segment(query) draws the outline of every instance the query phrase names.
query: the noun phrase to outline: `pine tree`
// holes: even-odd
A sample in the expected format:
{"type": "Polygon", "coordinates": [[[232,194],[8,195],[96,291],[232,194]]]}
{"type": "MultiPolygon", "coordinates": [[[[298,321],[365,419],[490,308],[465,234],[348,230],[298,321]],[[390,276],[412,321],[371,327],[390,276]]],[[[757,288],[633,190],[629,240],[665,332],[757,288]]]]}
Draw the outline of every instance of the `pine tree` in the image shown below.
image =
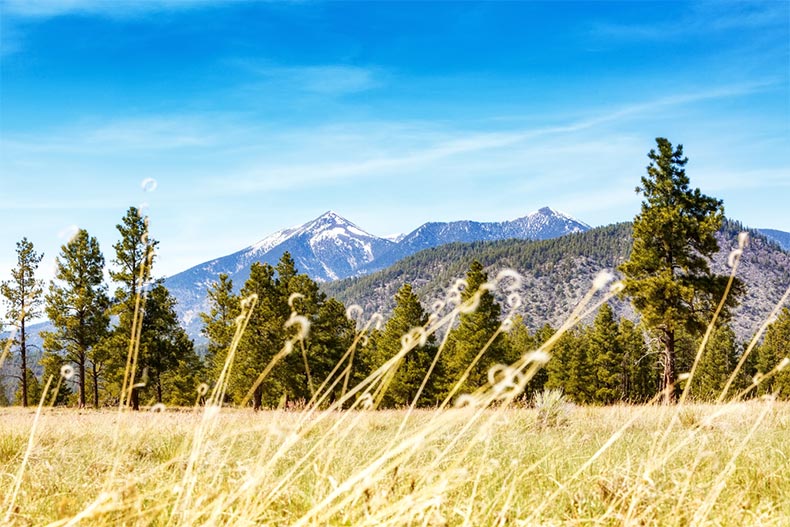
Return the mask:
{"type": "MultiPolygon", "coordinates": [[[[196,364],[196,359],[193,343],[179,323],[175,310],[176,301],[160,281],[147,293],[140,342],[140,348],[138,364],[141,369],[147,370],[149,379],[151,379],[156,392],[155,396],[158,403],[163,403],[163,389],[162,376],[169,371],[175,369],[181,361],[190,364],[196,364]]],[[[196,382],[190,390],[193,394],[197,386],[196,382]]]]}
{"type": "Polygon", "coordinates": [[[11,280],[3,281],[0,285],[0,293],[4,298],[6,306],[6,317],[10,324],[19,329],[15,342],[19,344],[20,366],[20,392],[16,400],[26,407],[31,399],[28,393],[27,334],[27,322],[39,316],[42,303],[43,281],[35,279],[35,274],[44,254],[37,254],[32,243],[24,237],[17,245],[17,267],[11,270],[11,280]]]}
{"type": "Polygon", "coordinates": [[[593,400],[598,403],[605,404],[611,404],[624,398],[623,388],[625,373],[623,366],[623,352],[618,337],[618,324],[614,317],[614,313],[610,305],[607,303],[602,305],[595,319],[589,335],[589,353],[595,374],[593,400]]]}
{"type": "MultiPolygon", "coordinates": [[[[757,356],[757,371],[762,374],[766,374],[778,366],[790,356],[790,308],[785,307],[780,313],[776,320],[770,325],[766,331],[764,340],[758,349],[757,356]]],[[[790,400],[790,365],[786,364],[783,369],[760,384],[759,393],[778,393],[781,398],[790,400]]]]}
{"type": "MultiPolygon", "coordinates": [[[[560,390],[575,402],[580,404],[592,402],[594,398],[596,378],[589,351],[590,329],[577,327],[564,332],[549,351],[551,356],[546,368],[547,372],[547,379],[544,387],[548,390],[560,390]]],[[[547,329],[543,329],[540,333],[547,333],[547,329]]]]}
{"type": "MultiPolygon", "coordinates": [[[[253,294],[257,295],[258,301],[240,341],[237,353],[237,365],[231,378],[229,392],[237,402],[241,402],[256,381],[259,375],[281,349],[284,342],[282,329],[283,321],[279,313],[274,276],[275,270],[270,264],[254,262],[250,268],[250,275],[241,290],[241,297],[245,298],[253,294]]],[[[253,409],[260,409],[265,402],[267,405],[276,404],[283,392],[283,387],[277,384],[276,380],[271,376],[255,388],[252,395],[253,409]]]]}
{"type": "Polygon", "coordinates": [[[618,328],[618,342],[622,351],[623,369],[625,376],[623,380],[623,395],[626,400],[632,402],[645,402],[654,396],[658,389],[656,363],[646,343],[642,329],[628,319],[622,319],[618,328]]]}
{"type": "Polygon", "coordinates": [[[691,395],[700,400],[714,400],[722,391],[726,383],[738,362],[738,351],[735,333],[727,323],[719,323],[714,329],[700,359],[690,390],[691,395]]]}
{"type": "MultiPolygon", "coordinates": [[[[322,302],[312,323],[307,344],[307,350],[313,381],[316,387],[328,379],[329,375],[352,344],[355,337],[356,327],[355,323],[346,316],[346,308],[342,303],[332,297],[322,302]]],[[[342,391],[343,383],[338,382],[330,397],[330,402],[337,399],[342,391]]],[[[351,376],[353,379],[356,374],[356,368],[352,367],[351,376]]],[[[342,368],[336,375],[340,375],[346,368],[342,368]]]]}
{"type": "Polygon", "coordinates": [[[0,407],[6,407],[11,405],[11,401],[7,393],[7,389],[1,379],[0,381],[0,407]]]}
{"type": "MultiPolygon", "coordinates": [[[[108,344],[112,349],[112,358],[116,384],[122,384],[130,339],[134,340],[137,336],[132,334],[132,329],[140,326],[145,308],[143,294],[145,285],[150,281],[155,249],[159,242],[149,236],[148,221],[136,207],[130,207],[120,223],[116,227],[121,237],[113,246],[116,256],[113,262],[115,268],[110,270],[110,276],[119,286],[115,292],[115,303],[112,310],[119,317],[108,344]]],[[[133,386],[130,390],[130,401],[134,410],[139,409],[139,389],[133,386]]],[[[137,385],[143,370],[137,368],[133,373],[137,385]]]]}
{"type": "Polygon", "coordinates": [[[25,382],[23,385],[21,382],[14,396],[15,402],[19,404],[24,396],[23,388],[27,390],[27,397],[29,398],[29,402],[37,405],[40,401],[42,393],[42,388],[38,378],[32,370],[29,367],[26,371],[25,382]]]}
{"type": "Polygon", "coordinates": [[[568,332],[569,337],[567,344],[569,348],[566,352],[566,358],[567,376],[564,388],[565,394],[579,404],[591,403],[594,399],[596,379],[592,358],[589,353],[590,347],[590,328],[581,328],[575,331],[568,332]]]}
{"type": "MultiPolygon", "coordinates": [[[[97,363],[93,354],[94,349],[105,335],[109,327],[109,300],[103,280],[104,260],[96,238],[90,236],[86,230],[80,229],[68,243],[62,246],[60,255],[56,260],[56,280],[50,283],[49,293],[46,297],[46,313],[56,330],[44,333],[44,348],[50,352],[63,353],[66,360],[74,363],[77,369],[78,403],[81,408],[86,405],[86,368],[89,362],[97,363]]],[[[94,406],[98,407],[97,391],[94,391],[94,406]]]]}
{"type": "MultiPolygon", "coordinates": [[[[540,344],[538,341],[538,335],[532,335],[526,325],[522,316],[516,315],[512,321],[512,327],[506,335],[505,340],[508,351],[508,355],[507,362],[512,364],[526,354],[537,349],[540,344]]],[[[535,393],[543,390],[547,377],[547,370],[542,366],[529,381],[525,389],[525,396],[530,397],[535,393]]],[[[548,339],[554,331],[549,327],[550,332],[544,339],[548,339]]],[[[533,364],[528,364],[527,369],[531,368],[533,364]]]]}
{"type": "Polygon", "coordinates": [[[74,378],[68,379],[63,376],[63,366],[67,365],[67,361],[58,354],[50,352],[44,354],[40,362],[43,369],[42,384],[45,384],[48,379],[52,378],[49,390],[45,404],[55,406],[68,404],[70,399],[73,394],[72,389],[74,378]],[[57,389],[57,394],[53,391],[57,389]]]}
{"type": "Polygon", "coordinates": [[[233,293],[233,283],[227,274],[221,273],[218,280],[210,286],[207,294],[210,307],[209,313],[200,313],[204,326],[201,333],[209,340],[207,353],[205,359],[209,375],[213,379],[218,377],[224,365],[231,343],[236,331],[236,318],[240,313],[240,298],[233,293]]]}
{"type": "Polygon", "coordinates": [[[477,306],[473,312],[461,314],[458,326],[452,330],[448,338],[447,347],[443,355],[446,361],[445,370],[451,387],[460,380],[462,375],[487,344],[488,348],[471,370],[468,377],[460,387],[460,391],[472,391],[488,383],[488,369],[495,364],[506,362],[506,349],[503,336],[500,334],[489,344],[500,325],[501,308],[490,291],[481,287],[487,282],[488,278],[480,262],[474,261],[466,275],[467,287],[462,291],[461,298],[463,302],[468,302],[477,296],[477,306]]]}
{"type": "MultiPolygon", "coordinates": [[[[414,328],[423,327],[427,324],[428,316],[412,288],[411,284],[403,284],[395,296],[396,306],[376,341],[376,355],[371,367],[374,371],[402,351],[401,339],[414,328]]],[[[436,350],[434,339],[429,338],[424,345],[417,345],[412,349],[388,372],[387,379],[389,383],[379,405],[385,407],[408,406],[413,402],[435,356],[436,350]]],[[[435,402],[435,384],[436,376],[434,372],[428,380],[428,384],[418,403],[431,404],[435,402]]]]}
{"type": "MultiPolygon", "coordinates": [[[[684,168],[687,162],[681,144],[675,149],[666,138],[656,138],[658,151],[651,149],[648,156],[651,161],[637,191],[644,196],[640,212],[635,218],[633,228],[633,246],[629,259],[619,267],[625,275],[625,294],[630,297],[644,324],[658,335],[663,349],[662,389],[666,389],[666,402],[675,401],[676,357],[675,343],[677,332],[684,328],[692,334],[699,334],[706,325],[710,314],[724,291],[727,278],[711,274],[708,262],[718,248],[715,234],[721,225],[724,213],[722,201],[702,194],[699,189],[691,190],[684,168]]],[[[728,299],[729,305],[733,305],[742,286],[738,285],[728,299]]]]}

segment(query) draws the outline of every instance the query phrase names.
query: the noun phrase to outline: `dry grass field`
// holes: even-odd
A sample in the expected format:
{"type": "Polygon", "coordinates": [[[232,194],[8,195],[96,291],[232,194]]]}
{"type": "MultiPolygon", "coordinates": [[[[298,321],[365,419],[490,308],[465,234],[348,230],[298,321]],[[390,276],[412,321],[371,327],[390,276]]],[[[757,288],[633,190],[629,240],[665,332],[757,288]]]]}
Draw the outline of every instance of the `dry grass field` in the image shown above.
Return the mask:
{"type": "Polygon", "coordinates": [[[581,407],[555,405],[548,420],[535,408],[505,407],[407,411],[312,411],[305,409],[260,412],[212,408],[178,411],[129,413],[44,409],[37,418],[35,410],[0,409],[0,495],[3,524],[18,525],[670,525],[790,525],[790,404],[763,400],[722,405],[581,407]]]}

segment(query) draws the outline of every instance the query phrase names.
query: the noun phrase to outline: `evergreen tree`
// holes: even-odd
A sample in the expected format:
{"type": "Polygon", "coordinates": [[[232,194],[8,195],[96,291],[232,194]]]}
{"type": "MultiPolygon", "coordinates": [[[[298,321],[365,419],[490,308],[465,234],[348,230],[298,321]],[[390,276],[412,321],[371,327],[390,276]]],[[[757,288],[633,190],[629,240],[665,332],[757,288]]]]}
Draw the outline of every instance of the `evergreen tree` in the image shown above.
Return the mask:
{"type": "MultiPolygon", "coordinates": [[[[710,314],[724,291],[728,278],[712,274],[707,263],[718,248],[715,234],[721,225],[724,213],[721,201],[702,194],[699,189],[691,190],[684,168],[687,162],[681,144],[675,149],[666,138],[656,138],[658,150],[651,149],[648,156],[651,161],[637,191],[644,196],[640,213],[635,217],[633,229],[633,246],[629,259],[619,267],[625,275],[625,294],[630,297],[644,324],[658,335],[663,349],[662,389],[667,389],[666,402],[675,401],[676,357],[675,343],[677,332],[684,328],[692,334],[699,334],[706,325],[710,314]]],[[[738,285],[728,299],[728,305],[734,305],[741,287],[738,285]]]]}
{"type": "Polygon", "coordinates": [[[589,353],[590,347],[590,328],[581,328],[569,333],[568,344],[569,348],[566,352],[566,358],[567,376],[564,388],[565,394],[579,404],[591,403],[594,399],[595,393],[596,377],[592,358],[589,353]]]}
{"type": "MultiPolygon", "coordinates": [[[[774,322],[766,330],[765,337],[757,352],[756,368],[759,373],[766,374],[775,368],[790,356],[790,308],[785,307],[774,322]]],[[[778,393],[781,398],[790,400],[790,365],[785,365],[785,367],[775,375],[767,379],[760,384],[759,393],[778,393]]]]}
{"type": "MultiPolygon", "coordinates": [[[[516,315],[512,321],[512,327],[505,337],[505,341],[508,352],[507,362],[512,364],[526,354],[537,349],[540,344],[538,341],[539,335],[532,335],[526,325],[522,316],[516,315]]],[[[543,390],[547,377],[547,372],[545,367],[541,367],[529,381],[525,389],[525,395],[530,397],[535,393],[543,390]]],[[[554,331],[549,326],[544,326],[543,331],[548,327],[551,332],[544,336],[547,340],[554,331]]],[[[530,369],[533,365],[528,363],[526,370],[530,369]]]]}
{"type": "Polygon", "coordinates": [[[29,367],[26,371],[25,381],[19,385],[14,395],[14,399],[17,405],[22,402],[25,395],[24,390],[27,390],[26,396],[29,398],[29,402],[35,405],[37,405],[40,401],[42,389],[40,382],[32,370],[29,367]]]}
{"type": "Polygon", "coordinates": [[[622,352],[624,378],[622,391],[625,399],[631,402],[645,402],[654,396],[658,388],[657,382],[658,376],[656,369],[656,363],[645,341],[643,330],[628,319],[622,319],[619,324],[617,340],[622,352]]]}
{"type": "Polygon", "coordinates": [[[145,283],[150,279],[155,250],[159,242],[149,237],[148,220],[136,207],[130,207],[120,223],[116,227],[121,237],[119,241],[113,245],[116,255],[113,261],[115,268],[110,270],[110,277],[121,286],[116,291],[116,298],[121,305],[120,310],[123,314],[134,309],[134,304],[145,283]]]}
{"type": "MultiPolygon", "coordinates": [[[[147,371],[156,391],[156,402],[163,403],[163,386],[162,377],[171,370],[175,370],[181,362],[187,365],[197,365],[197,357],[194,350],[193,343],[179,323],[175,310],[176,301],[160,281],[146,294],[145,309],[141,334],[138,364],[140,368],[147,371]]],[[[193,394],[198,384],[194,383],[189,391],[193,394]]]]}
{"type": "MultiPolygon", "coordinates": [[[[346,316],[346,308],[342,303],[332,297],[322,302],[314,320],[311,325],[307,347],[310,368],[316,388],[327,379],[331,372],[351,345],[355,337],[356,329],[355,323],[346,316]]],[[[334,389],[330,400],[335,400],[341,395],[343,383],[339,382],[334,389]]],[[[357,368],[352,367],[351,378],[355,378],[357,368]]],[[[342,368],[336,375],[340,375],[346,368],[342,368]]]]}
{"type": "MultiPolygon", "coordinates": [[[[548,351],[551,357],[546,367],[547,373],[547,378],[544,388],[548,390],[561,390],[567,394],[567,386],[570,375],[570,365],[573,360],[577,338],[573,330],[568,330],[562,334],[548,351]]],[[[555,332],[546,324],[538,333],[535,337],[543,338],[547,341],[555,332]]]]}
{"type": "MultiPolygon", "coordinates": [[[[148,221],[136,207],[130,207],[120,223],[116,227],[120,235],[120,240],[113,246],[116,255],[113,261],[115,268],[110,270],[110,276],[119,286],[115,292],[115,302],[113,310],[118,317],[118,322],[107,344],[112,350],[110,359],[113,363],[113,372],[117,386],[123,384],[129,343],[138,336],[132,334],[132,329],[140,326],[145,308],[143,295],[144,287],[150,279],[155,249],[159,242],[149,236],[148,221]],[[135,324],[135,312],[138,318],[135,324]]],[[[139,389],[132,385],[130,393],[131,406],[135,409],[139,409],[139,389]]],[[[133,373],[136,385],[140,381],[142,370],[138,367],[133,373]]]]}
{"type": "Polygon", "coordinates": [[[618,325],[610,305],[607,303],[602,305],[594,321],[592,329],[589,334],[589,353],[595,374],[593,401],[604,404],[611,404],[624,398],[623,388],[625,376],[623,361],[623,353],[618,336],[618,325]]]}
{"type": "Polygon", "coordinates": [[[0,407],[6,407],[11,405],[11,401],[7,393],[7,389],[1,379],[0,381],[0,407]]]}
{"type": "MultiPolygon", "coordinates": [[[[237,353],[238,367],[235,367],[229,388],[229,392],[237,402],[241,402],[260,374],[280,350],[284,342],[283,335],[283,319],[276,301],[276,286],[274,278],[274,269],[270,264],[255,262],[250,266],[250,274],[241,291],[241,297],[245,298],[253,294],[257,295],[258,301],[240,341],[237,353]]],[[[283,392],[283,388],[271,375],[266,381],[255,388],[252,395],[253,409],[260,409],[264,403],[268,405],[276,404],[283,392]]]]}
{"type": "MultiPolygon", "coordinates": [[[[466,275],[467,286],[461,293],[462,302],[470,302],[477,296],[477,305],[475,311],[461,314],[458,326],[452,330],[448,338],[447,347],[442,356],[445,358],[445,370],[451,387],[460,380],[462,375],[495,334],[500,325],[501,308],[490,291],[481,287],[487,282],[488,278],[480,262],[474,261],[466,275]]],[[[472,368],[467,379],[460,387],[461,391],[472,391],[488,383],[488,369],[495,364],[506,362],[506,348],[503,337],[500,333],[493,341],[477,363],[472,368]]]]}
{"type": "Polygon", "coordinates": [[[304,274],[299,274],[290,253],[284,252],[275,268],[276,276],[271,304],[275,312],[275,317],[278,324],[278,341],[282,343],[296,336],[300,329],[297,325],[285,326],[292,313],[306,318],[310,326],[306,339],[296,345],[294,351],[282,359],[272,372],[272,376],[283,389],[283,395],[289,400],[309,400],[330,370],[326,370],[326,365],[339,357],[323,356],[332,354],[335,350],[327,350],[316,344],[311,350],[311,342],[315,334],[319,313],[326,299],[316,283],[304,274]]]}
{"type": "MultiPolygon", "coordinates": [[[[694,377],[692,383],[690,392],[693,397],[700,400],[714,400],[722,391],[726,383],[738,362],[738,352],[735,333],[727,323],[720,323],[715,327],[703,352],[694,377]]],[[[744,385],[741,381],[737,386],[744,385]]]]}
{"type": "Polygon", "coordinates": [[[35,279],[35,274],[44,254],[37,254],[32,243],[24,237],[17,245],[17,267],[11,270],[11,280],[7,280],[0,283],[0,293],[4,298],[6,306],[6,317],[10,324],[19,329],[15,342],[19,344],[20,368],[19,381],[21,382],[19,396],[15,399],[25,407],[32,398],[28,396],[28,391],[27,336],[27,323],[41,314],[40,310],[42,302],[43,286],[43,281],[35,279]]]}
{"type": "MultiPolygon", "coordinates": [[[[56,260],[56,280],[51,282],[46,301],[46,313],[56,330],[44,333],[44,348],[50,352],[63,353],[65,358],[77,367],[78,403],[81,408],[86,405],[86,368],[88,362],[95,358],[92,353],[94,349],[107,332],[109,327],[109,300],[103,280],[104,261],[97,239],[88,235],[87,230],[81,229],[68,243],[62,246],[60,255],[56,260]]],[[[94,406],[98,407],[98,395],[94,391],[94,406]]]]}
{"type": "Polygon", "coordinates": [[[71,397],[73,395],[72,388],[74,384],[74,378],[68,379],[63,376],[63,366],[69,364],[63,357],[55,353],[49,352],[44,354],[40,362],[43,368],[42,383],[43,385],[51,376],[52,380],[45,404],[52,404],[55,406],[68,404],[71,397]],[[53,393],[56,388],[58,393],[53,393]]]}
{"type": "Polygon", "coordinates": [[[241,312],[240,305],[240,298],[233,293],[233,283],[227,274],[221,273],[218,280],[210,286],[207,294],[210,307],[209,313],[200,313],[204,326],[201,333],[209,340],[207,354],[205,360],[208,371],[212,379],[217,378],[223,368],[229,348],[236,331],[236,325],[235,321],[241,312]]]}
{"type": "MultiPolygon", "coordinates": [[[[423,327],[427,324],[428,316],[412,288],[411,284],[404,284],[395,295],[396,306],[376,341],[376,355],[371,369],[375,370],[401,352],[402,348],[401,338],[417,327],[423,327]]],[[[381,400],[380,406],[387,407],[408,406],[413,402],[436,354],[435,339],[430,337],[425,345],[418,345],[406,354],[388,373],[388,387],[381,400]]],[[[432,374],[418,404],[431,404],[435,402],[435,385],[436,375],[432,374]]]]}

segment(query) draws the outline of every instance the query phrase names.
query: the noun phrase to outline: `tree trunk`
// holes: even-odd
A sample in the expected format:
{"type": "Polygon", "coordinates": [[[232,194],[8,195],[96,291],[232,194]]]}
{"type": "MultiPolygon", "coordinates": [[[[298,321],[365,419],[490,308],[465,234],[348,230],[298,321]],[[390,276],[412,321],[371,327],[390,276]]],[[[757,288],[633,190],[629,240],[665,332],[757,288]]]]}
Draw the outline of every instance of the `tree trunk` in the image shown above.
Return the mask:
{"type": "Polygon", "coordinates": [[[134,411],[138,411],[140,409],[139,404],[139,393],[138,388],[132,386],[131,391],[131,402],[132,408],[134,411]]]}
{"type": "Polygon", "coordinates": [[[253,394],[253,409],[257,411],[261,409],[262,405],[262,387],[258,386],[255,390],[253,394]]]}
{"type": "Polygon", "coordinates": [[[664,343],[664,366],[662,380],[662,390],[664,390],[664,404],[672,404],[676,402],[675,385],[675,338],[674,331],[666,331],[664,334],[663,345],[664,343]]]}
{"type": "Polygon", "coordinates": [[[160,376],[157,372],[156,380],[157,388],[157,401],[158,403],[162,403],[162,389],[160,376]]]}
{"type": "Polygon", "coordinates": [[[26,349],[26,333],[24,311],[21,320],[21,327],[20,354],[21,358],[22,380],[21,378],[22,386],[22,407],[28,407],[28,391],[27,372],[26,349]]]}
{"type": "Polygon", "coordinates": [[[98,380],[99,374],[95,364],[93,364],[92,367],[93,389],[93,400],[94,408],[99,409],[99,397],[98,380]]]}
{"type": "Polygon", "coordinates": [[[79,370],[79,408],[84,408],[86,405],[86,399],[85,388],[86,374],[85,361],[84,357],[80,357],[79,370]]]}

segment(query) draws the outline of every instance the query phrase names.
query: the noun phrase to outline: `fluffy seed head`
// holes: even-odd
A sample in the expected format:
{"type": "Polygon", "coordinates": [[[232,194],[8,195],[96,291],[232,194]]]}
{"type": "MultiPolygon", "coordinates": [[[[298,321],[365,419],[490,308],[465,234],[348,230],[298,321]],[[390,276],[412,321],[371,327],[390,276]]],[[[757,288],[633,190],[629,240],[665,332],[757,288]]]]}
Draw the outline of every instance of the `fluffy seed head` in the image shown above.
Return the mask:
{"type": "Polygon", "coordinates": [[[157,181],[153,178],[148,178],[142,179],[141,187],[144,192],[151,192],[155,191],[158,185],[157,181]]]}
{"type": "Polygon", "coordinates": [[[347,307],[346,312],[346,317],[351,320],[356,320],[362,316],[364,312],[364,310],[360,305],[356,304],[352,304],[347,307]]]}
{"type": "Polygon", "coordinates": [[[293,304],[295,300],[302,298],[304,298],[304,295],[300,293],[296,292],[294,292],[289,296],[288,300],[288,304],[291,309],[295,309],[294,308],[293,304]]]}
{"type": "Polygon", "coordinates": [[[738,238],[738,245],[740,249],[742,249],[748,245],[749,240],[749,236],[748,232],[744,231],[739,233],[738,238]]]}
{"type": "Polygon", "coordinates": [[[310,326],[310,321],[306,317],[292,313],[290,317],[283,326],[287,328],[294,325],[298,325],[298,331],[295,339],[302,340],[306,339],[309,332],[310,326]]]}
{"type": "Polygon", "coordinates": [[[495,283],[498,285],[505,281],[509,281],[509,284],[503,287],[503,290],[507,292],[514,292],[520,289],[523,281],[522,276],[517,272],[511,269],[504,269],[498,273],[495,279],[495,283]]]}
{"type": "Polygon", "coordinates": [[[608,270],[601,270],[596,276],[593,282],[593,289],[597,291],[604,287],[616,277],[608,270]]]}
{"type": "Polygon", "coordinates": [[[737,259],[742,255],[743,251],[743,250],[739,248],[731,251],[728,256],[728,266],[730,267],[734,267],[737,259]]]}

